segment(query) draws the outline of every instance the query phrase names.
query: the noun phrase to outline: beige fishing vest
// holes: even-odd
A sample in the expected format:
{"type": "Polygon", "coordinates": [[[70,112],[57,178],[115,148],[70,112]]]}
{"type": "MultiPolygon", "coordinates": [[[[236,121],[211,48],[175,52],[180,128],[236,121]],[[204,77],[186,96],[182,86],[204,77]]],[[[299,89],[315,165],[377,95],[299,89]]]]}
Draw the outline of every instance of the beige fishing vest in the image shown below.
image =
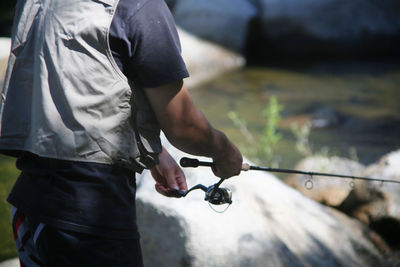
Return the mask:
{"type": "Polygon", "coordinates": [[[133,86],[121,72],[113,58],[109,47],[108,36],[109,29],[118,0],[19,0],[16,7],[15,25],[13,31],[11,53],[3,89],[1,93],[0,112],[0,150],[5,151],[28,151],[44,157],[78,161],[117,164],[137,170],[138,165],[150,167],[160,151],[159,128],[145,99],[141,96],[138,102],[133,86]]]}

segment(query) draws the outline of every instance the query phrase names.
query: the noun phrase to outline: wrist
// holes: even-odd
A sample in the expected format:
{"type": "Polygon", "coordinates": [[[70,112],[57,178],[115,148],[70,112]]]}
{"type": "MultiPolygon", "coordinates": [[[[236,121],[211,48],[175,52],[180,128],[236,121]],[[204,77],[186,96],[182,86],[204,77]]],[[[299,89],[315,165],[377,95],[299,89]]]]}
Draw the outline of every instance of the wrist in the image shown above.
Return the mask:
{"type": "Polygon", "coordinates": [[[215,138],[214,136],[213,154],[211,157],[215,163],[219,161],[224,160],[227,154],[231,153],[232,148],[233,146],[232,144],[226,136],[225,134],[217,130],[216,129],[215,138]]]}

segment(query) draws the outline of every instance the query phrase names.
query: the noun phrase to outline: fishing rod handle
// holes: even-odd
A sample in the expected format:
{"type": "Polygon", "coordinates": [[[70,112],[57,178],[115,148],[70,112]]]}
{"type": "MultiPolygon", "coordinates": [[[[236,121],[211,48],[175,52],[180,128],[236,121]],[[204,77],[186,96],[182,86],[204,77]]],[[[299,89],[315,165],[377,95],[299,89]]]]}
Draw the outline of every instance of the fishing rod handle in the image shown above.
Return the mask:
{"type": "MultiPolygon", "coordinates": [[[[180,161],[180,165],[183,167],[191,167],[195,168],[200,166],[204,166],[213,167],[214,165],[215,164],[211,162],[207,162],[199,161],[198,159],[183,157],[180,161]]],[[[243,164],[242,165],[242,169],[240,170],[246,171],[250,170],[250,165],[246,163],[245,163],[243,164]]]]}
{"type": "Polygon", "coordinates": [[[242,169],[240,170],[245,171],[249,171],[250,169],[250,165],[247,163],[243,163],[242,165],[242,169]]]}

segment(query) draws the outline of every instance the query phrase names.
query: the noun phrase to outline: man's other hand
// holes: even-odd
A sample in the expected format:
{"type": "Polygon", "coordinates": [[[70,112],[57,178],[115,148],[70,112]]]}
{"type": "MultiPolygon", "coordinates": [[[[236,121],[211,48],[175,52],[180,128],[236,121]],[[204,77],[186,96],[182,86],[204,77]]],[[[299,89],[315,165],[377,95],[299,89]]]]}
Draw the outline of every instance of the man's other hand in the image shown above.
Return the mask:
{"type": "Polygon", "coordinates": [[[155,187],[156,191],[161,194],[168,197],[180,197],[183,195],[176,193],[180,191],[186,192],[187,190],[186,178],[182,170],[176,162],[167,151],[163,148],[162,152],[159,156],[159,161],[160,163],[151,169],[151,173],[156,182],[155,187]]]}

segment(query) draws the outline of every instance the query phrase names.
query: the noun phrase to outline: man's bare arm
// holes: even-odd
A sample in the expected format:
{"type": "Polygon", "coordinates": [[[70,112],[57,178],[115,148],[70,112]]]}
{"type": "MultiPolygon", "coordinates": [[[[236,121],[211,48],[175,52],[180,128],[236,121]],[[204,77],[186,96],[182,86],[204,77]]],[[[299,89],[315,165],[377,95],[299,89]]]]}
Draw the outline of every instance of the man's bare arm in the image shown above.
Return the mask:
{"type": "Polygon", "coordinates": [[[188,153],[196,155],[211,157],[216,165],[213,173],[222,178],[228,178],[240,173],[242,161],[242,156],[239,151],[229,140],[223,133],[213,128],[202,113],[196,108],[189,94],[182,81],[180,81],[158,87],[145,89],[147,95],[158,120],[161,128],[170,142],[176,147],[188,153]]]}

